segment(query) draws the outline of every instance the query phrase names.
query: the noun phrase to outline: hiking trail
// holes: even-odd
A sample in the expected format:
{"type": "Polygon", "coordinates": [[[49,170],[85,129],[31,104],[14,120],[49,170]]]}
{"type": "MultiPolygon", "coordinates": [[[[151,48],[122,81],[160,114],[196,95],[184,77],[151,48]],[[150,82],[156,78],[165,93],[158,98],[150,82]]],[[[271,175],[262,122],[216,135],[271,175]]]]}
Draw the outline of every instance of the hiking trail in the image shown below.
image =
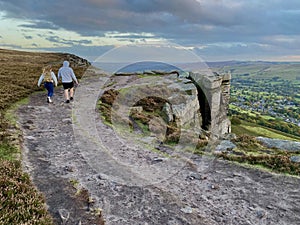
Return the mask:
{"type": "MultiPolygon", "coordinates": [[[[240,225],[255,224],[262,225],[269,224],[284,225],[300,224],[300,194],[299,189],[300,179],[293,177],[274,174],[256,169],[245,167],[225,161],[213,159],[187,153],[173,152],[165,146],[160,143],[153,142],[153,146],[149,146],[142,141],[130,137],[124,138],[118,130],[103,123],[96,108],[97,100],[109,78],[107,74],[94,68],[89,68],[76,90],[74,102],[68,104],[64,103],[62,87],[55,88],[54,104],[46,103],[46,95],[43,91],[30,96],[29,103],[20,107],[18,111],[19,123],[23,133],[23,163],[25,171],[29,173],[38,189],[45,195],[49,211],[54,218],[56,224],[98,224],[96,219],[91,215],[92,209],[101,208],[107,225],[169,224],[214,225],[240,225]],[[80,203],[74,193],[74,188],[87,190],[94,202],[89,206],[80,203]],[[63,209],[70,214],[67,221],[63,223],[59,214],[63,209]],[[171,157],[167,157],[160,152],[169,152],[171,157]]],[[[124,85],[128,83],[127,78],[123,78],[124,85]]]]}

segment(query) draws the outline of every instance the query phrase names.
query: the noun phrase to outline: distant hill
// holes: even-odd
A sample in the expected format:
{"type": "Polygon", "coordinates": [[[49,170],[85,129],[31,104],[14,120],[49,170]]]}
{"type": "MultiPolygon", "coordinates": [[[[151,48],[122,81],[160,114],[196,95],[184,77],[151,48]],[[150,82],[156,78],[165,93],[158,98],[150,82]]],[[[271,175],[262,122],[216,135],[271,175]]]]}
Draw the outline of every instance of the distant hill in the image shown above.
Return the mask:
{"type": "Polygon", "coordinates": [[[208,66],[214,68],[226,66],[239,66],[244,65],[242,66],[255,65],[298,65],[296,64],[300,65],[300,62],[281,62],[263,61],[238,61],[232,60],[234,61],[226,61],[210,62],[206,62],[208,66]]]}
{"type": "Polygon", "coordinates": [[[255,79],[279,77],[285,80],[295,81],[300,80],[300,62],[279,62],[257,61],[227,61],[223,62],[207,62],[207,64],[211,70],[221,73],[225,73],[230,72],[233,78],[247,75],[247,76],[255,79]]]}

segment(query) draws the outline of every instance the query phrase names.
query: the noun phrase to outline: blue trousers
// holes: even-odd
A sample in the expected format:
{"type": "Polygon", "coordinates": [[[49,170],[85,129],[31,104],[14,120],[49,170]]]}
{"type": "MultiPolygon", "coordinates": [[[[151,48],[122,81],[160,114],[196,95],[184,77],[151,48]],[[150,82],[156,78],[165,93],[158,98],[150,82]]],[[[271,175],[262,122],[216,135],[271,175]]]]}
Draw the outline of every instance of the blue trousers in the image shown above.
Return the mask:
{"type": "Polygon", "coordinates": [[[52,82],[46,82],[45,81],[44,86],[47,90],[48,92],[47,96],[50,97],[52,97],[54,93],[54,86],[52,82]]]}

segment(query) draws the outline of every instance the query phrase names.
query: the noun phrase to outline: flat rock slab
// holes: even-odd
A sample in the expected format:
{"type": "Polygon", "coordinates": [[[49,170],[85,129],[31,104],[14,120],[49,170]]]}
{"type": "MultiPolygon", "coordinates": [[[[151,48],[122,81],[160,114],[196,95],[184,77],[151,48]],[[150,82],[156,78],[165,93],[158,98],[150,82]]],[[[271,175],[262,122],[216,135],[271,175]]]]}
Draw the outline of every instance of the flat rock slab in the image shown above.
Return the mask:
{"type": "Polygon", "coordinates": [[[255,169],[244,167],[228,162],[181,152],[179,148],[172,151],[168,149],[169,158],[159,150],[165,148],[153,142],[153,146],[146,145],[128,133],[113,127],[104,125],[96,108],[96,101],[109,77],[98,71],[89,71],[83,78],[75,94],[75,101],[70,104],[63,103],[62,88],[56,88],[53,104],[45,103],[45,93],[40,93],[32,95],[28,104],[23,106],[19,110],[19,122],[24,135],[23,165],[25,169],[31,176],[38,189],[45,194],[49,210],[55,219],[55,224],[62,224],[61,212],[67,212],[68,218],[64,224],[102,224],[92,215],[93,209],[100,208],[107,224],[120,225],[157,224],[184,224],[199,225],[204,224],[211,225],[272,224],[276,225],[295,224],[300,224],[300,195],[299,188],[300,180],[296,178],[273,174],[255,169]],[[86,190],[94,202],[90,205],[83,205],[76,197],[76,191],[81,188],[86,190]]]}
{"type": "Polygon", "coordinates": [[[283,150],[294,152],[296,151],[300,151],[300,142],[286,140],[278,139],[274,139],[262,137],[257,137],[257,140],[261,141],[263,144],[270,148],[277,148],[283,150]]]}

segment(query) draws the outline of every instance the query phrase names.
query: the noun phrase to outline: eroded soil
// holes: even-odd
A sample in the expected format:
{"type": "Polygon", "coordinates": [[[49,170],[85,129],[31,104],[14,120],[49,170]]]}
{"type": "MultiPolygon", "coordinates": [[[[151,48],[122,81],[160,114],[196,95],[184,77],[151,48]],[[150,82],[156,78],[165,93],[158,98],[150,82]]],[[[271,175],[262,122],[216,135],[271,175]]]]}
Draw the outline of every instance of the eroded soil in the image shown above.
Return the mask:
{"type": "MultiPolygon", "coordinates": [[[[103,87],[108,81],[108,77],[99,71],[90,69],[82,79],[80,85],[76,90],[75,101],[70,104],[63,103],[62,88],[56,88],[53,105],[46,103],[45,93],[39,93],[32,95],[28,104],[21,107],[18,112],[20,126],[23,132],[24,142],[23,160],[25,169],[30,173],[36,186],[45,194],[49,210],[55,219],[56,224],[101,224],[100,217],[93,214],[100,208],[106,224],[121,225],[154,224],[182,224],[237,225],[256,224],[293,225],[300,224],[300,197],[299,188],[300,180],[294,177],[279,175],[215,159],[171,149],[161,143],[153,141],[152,137],[146,138],[135,138],[122,130],[104,124],[95,108],[97,98],[104,91],[103,87]],[[68,219],[63,223],[60,214],[63,210],[69,213],[68,219]],[[85,194],[80,195],[80,190],[88,190],[85,194]],[[91,197],[86,201],[86,196],[91,197]]],[[[123,78],[119,85],[128,84],[127,78],[123,78]]],[[[177,149],[185,147],[178,144],[177,149]]]]}

